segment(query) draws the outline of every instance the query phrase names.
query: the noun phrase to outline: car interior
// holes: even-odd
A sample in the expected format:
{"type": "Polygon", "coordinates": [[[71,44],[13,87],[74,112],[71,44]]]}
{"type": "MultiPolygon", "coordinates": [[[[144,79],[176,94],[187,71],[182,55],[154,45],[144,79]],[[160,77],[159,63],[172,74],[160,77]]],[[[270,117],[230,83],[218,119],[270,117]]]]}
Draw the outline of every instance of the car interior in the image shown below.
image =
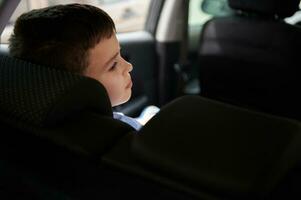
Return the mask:
{"type": "MultiPolygon", "coordinates": [[[[112,108],[105,88],[97,80],[31,63],[10,56],[7,44],[0,45],[0,147],[0,199],[119,199],[123,198],[140,199],[297,199],[301,197],[299,183],[301,176],[300,156],[301,146],[300,99],[297,94],[299,70],[296,65],[300,28],[283,20],[299,10],[299,0],[276,1],[270,0],[219,0],[199,1],[198,7],[213,15],[193,32],[188,22],[190,6],[187,0],[153,0],[151,4],[144,31],[118,34],[123,56],[135,66],[132,75],[134,84],[132,100],[121,106],[112,108]],[[111,116],[114,109],[131,116],[136,116],[148,104],[158,105],[161,110],[139,131],[111,116]]],[[[1,32],[20,1],[4,1],[0,2],[1,32]]]]}

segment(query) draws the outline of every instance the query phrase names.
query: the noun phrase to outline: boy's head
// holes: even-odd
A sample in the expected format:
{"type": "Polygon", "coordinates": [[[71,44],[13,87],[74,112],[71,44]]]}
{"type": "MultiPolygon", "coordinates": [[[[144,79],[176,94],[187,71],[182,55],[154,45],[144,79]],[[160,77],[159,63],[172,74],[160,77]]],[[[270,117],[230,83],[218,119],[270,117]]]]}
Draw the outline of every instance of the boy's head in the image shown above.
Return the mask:
{"type": "Polygon", "coordinates": [[[131,97],[131,78],[129,73],[132,69],[132,65],[128,63],[121,57],[119,44],[115,34],[115,26],[113,21],[109,15],[100,9],[94,6],[79,4],[69,4],[67,5],[59,5],[31,11],[23,14],[17,20],[10,41],[9,49],[12,56],[38,64],[50,67],[58,68],[90,77],[96,79],[102,83],[108,92],[111,102],[113,106],[126,102],[131,97]]]}

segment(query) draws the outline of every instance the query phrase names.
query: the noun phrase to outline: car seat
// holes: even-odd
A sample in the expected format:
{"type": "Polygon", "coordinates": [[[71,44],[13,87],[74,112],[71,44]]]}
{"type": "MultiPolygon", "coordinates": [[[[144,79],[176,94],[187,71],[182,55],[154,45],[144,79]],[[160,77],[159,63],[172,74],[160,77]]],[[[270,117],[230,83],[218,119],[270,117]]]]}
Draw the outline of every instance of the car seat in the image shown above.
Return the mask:
{"type": "Polygon", "coordinates": [[[113,119],[111,106],[104,87],[96,80],[66,72],[40,66],[7,56],[0,55],[0,160],[0,199],[91,199],[90,196],[97,198],[105,196],[104,192],[97,192],[103,182],[109,182],[103,174],[100,178],[97,174],[105,173],[96,164],[95,157],[99,157],[126,134],[134,130],[128,125],[117,120],[113,119]]]}
{"type": "Polygon", "coordinates": [[[103,160],[112,166],[149,179],[161,185],[166,185],[175,190],[192,195],[200,199],[277,199],[282,194],[281,198],[290,199],[298,194],[299,190],[300,169],[299,162],[301,136],[300,124],[296,121],[256,112],[197,96],[185,96],[177,99],[163,107],[134,137],[127,140],[123,140],[104,156],[103,160]]]}
{"type": "MultiPolygon", "coordinates": [[[[104,154],[109,154],[113,149],[118,148],[120,142],[131,140],[137,132],[129,125],[113,118],[111,105],[104,87],[96,80],[67,72],[38,65],[5,55],[0,55],[0,195],[0,199],[120,199],[128,196],[134,199],[179,199],[197,199],[191,195],[182,193],[161,184],[155,183],[147,178],[134,175],[130,172],[104,161],[104,154]]],[[[122,155],[127,151],[117,154],[122,155]]]]}
{"type": "Polygon", "coordinates": [[[0,199],[120,199],[126,197],[133,199],[173,199],[177,200],[196,199],[238,199],[270,197],[280,191],[285,195],[294,195],[300,189],[287,191],[284,186],[291,185],[296,186],[299,182],[290,179],[289,174],[299,180],[294,170],[298,166],[301,138],[300,122],[263,114],[196,96],[186,96],[179,98],[163,107],[138,133],[130,126],[112,118],[112,112],[108,97],[102,85],[93,79],[37,65],[6,56],[0,56],[0,199]]]}
{"type": "Polygon", "coordinates": [[[300,97],[298,93],[300,84],[300,67],[298,67],[299,59],[299,50],[301,47],[301,29],[295,26],[285,23],[283,19],[294,14],[299,8],[299,0],[290,0],[284,1],[276,0],[229,0],[229,6],[236,12],[233,16],[213,18],[206,23],[201,33],[199,52],[200,81],[201,95],[206,97],[249,108],[273,114],[297,119],[301,120],[300,97]]]}

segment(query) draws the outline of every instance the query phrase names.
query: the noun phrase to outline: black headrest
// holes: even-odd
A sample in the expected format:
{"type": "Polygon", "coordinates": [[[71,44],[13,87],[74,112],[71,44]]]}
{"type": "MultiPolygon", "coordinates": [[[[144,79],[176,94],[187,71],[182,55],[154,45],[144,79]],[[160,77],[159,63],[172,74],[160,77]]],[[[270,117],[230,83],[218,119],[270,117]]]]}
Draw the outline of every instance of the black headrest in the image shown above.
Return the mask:
{"type": "Polygon", "coordinates": [[[299,6],[300,0],[228,0],[229,2],[229,6],[234,9],[250,12],[255,12],[260,14],[269,15],[276,15],[281,18],[283,18],[288,17],[292,15],[298,10],[299,10],[299,6]]]}
{"type": "Polygon", "coordinates": [[[87,109],[108,116],[112,116],[112,110],[109,98],[104,87],[96,80],[67,72],[41,66],[10,57],[0,55],[0,117],[6,120],[15,122],[16,121],[40,127],[49,126],[53,125],[67,118],[72,116],[75,112],[79,112],[87,109]]]}

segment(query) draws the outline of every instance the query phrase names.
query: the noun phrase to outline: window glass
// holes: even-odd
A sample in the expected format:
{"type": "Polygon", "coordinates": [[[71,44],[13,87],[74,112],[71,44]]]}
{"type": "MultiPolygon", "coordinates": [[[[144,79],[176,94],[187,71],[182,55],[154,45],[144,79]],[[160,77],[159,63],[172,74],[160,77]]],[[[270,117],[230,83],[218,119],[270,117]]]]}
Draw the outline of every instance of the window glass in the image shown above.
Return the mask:
{"type": "Polygon", "coordinates": [[[227,16],[232,14],[232,10],[230,9],[228,5],[227,0],[190,0],[189,5],[188,27],[189,41],[188,39],[189,45],[188,43],[190,50],[191,50],[196,52],[198,47],[200,35],[203,25],[209,20],[213,17],[218,17],[227,16]]]}
{"type": "Polygon", "coordinates": [[[21,0],[19,5],[14,13],[5,29],[2,34],[0,39],[2,43],[7,43],[13,29],[14,22],[21,14],[30,10],[59,4],[80,3],[88,4],[96,6],[106,11],[113,19],[116,25],[117,33],[138,31],[143,30],[148,12],[149,7],[151,0],[21,0]]]}
{"type": "Polygon", "coordinates": [[[197,26],[203,24],[213,16],[211,15],[206,13],[202,10],[201,6],[203,2],[203,0],[190,0],[189,9],[189,22],[188,20],[189,26],[197,26]]]}
{"type": "Polygon", "coordinates": [[[201,25],[203,24],[211,18],[214,17],[218,17],[227,16],[232,14],[232,10],[231,9],[228,5],[227,0],[190,0],[189,11],[189,25],[192,26],[197,25],[201,25]]]}

